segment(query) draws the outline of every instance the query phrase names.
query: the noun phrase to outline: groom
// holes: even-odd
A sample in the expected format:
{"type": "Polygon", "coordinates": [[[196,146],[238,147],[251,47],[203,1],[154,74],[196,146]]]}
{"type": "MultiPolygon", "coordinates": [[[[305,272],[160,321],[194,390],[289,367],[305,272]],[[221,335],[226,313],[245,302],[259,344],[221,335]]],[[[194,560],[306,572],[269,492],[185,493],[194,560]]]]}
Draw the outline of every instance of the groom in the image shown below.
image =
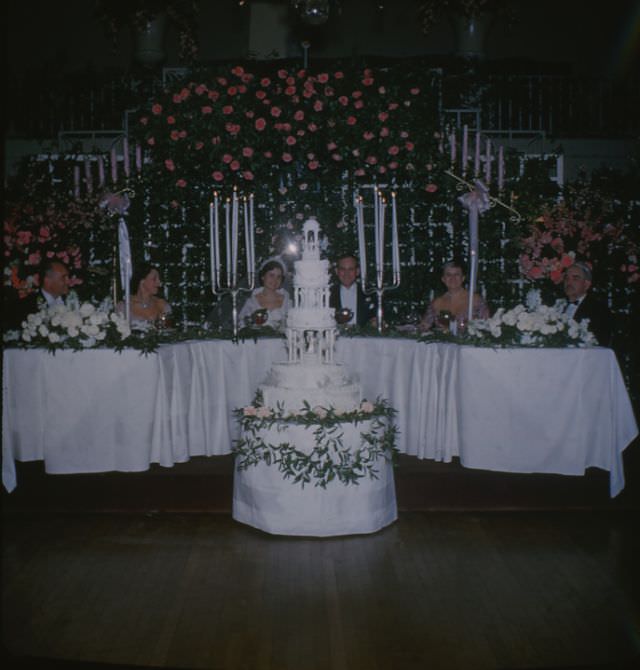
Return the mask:
{"type": "Polygon", "coordinates": [[[357,279],[360,275],[360,268],[357,258],[350,254],[344,254],[337,259],[336,266],[336,274],[338,281],[332,287],[330,297],[330,306],[337,310],[347,308],[351,310],[353,314],[352,319],[345,325],[357,325],[361,327],[368,325],[375,325],[376,315],[376,308],[374,304],[364,293],[357,279]]]}

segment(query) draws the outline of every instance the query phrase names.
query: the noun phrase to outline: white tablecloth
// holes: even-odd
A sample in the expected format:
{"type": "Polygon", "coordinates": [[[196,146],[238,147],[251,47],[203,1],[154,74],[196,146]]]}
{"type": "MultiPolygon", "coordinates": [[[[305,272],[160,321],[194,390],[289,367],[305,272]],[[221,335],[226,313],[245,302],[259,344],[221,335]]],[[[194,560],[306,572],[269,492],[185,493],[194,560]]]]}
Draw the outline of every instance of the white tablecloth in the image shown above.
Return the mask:
{"type": "MultiPolygon", "coordinates": [[[[582,474],[588,466],[611,471],[611,496],[623,489],[622,452],[639,432],[615,355],[609,349],[517,349],[497,350],[384,338],[340,338],[335,355],[357,375],[367,399],[383,396],[398,410],[399,448],[403,453],[447,462],[458,456],[464,466],[502,471],[582,474]]],[[[142,356],[137,351],[58,351],[54,356],[43,350],[5,350],[3,385],[3,483],[9,492],[16,486],[14,461],[43,460],[48,473],[69,473],[146,470],[152,462],[168,466],[195,456],[228,454],[239,430],[231,411],[250,402],[272,363],[286,358],[283,340],[236,343],[214,340],[162,346],[157,354],[142,356]]]]}

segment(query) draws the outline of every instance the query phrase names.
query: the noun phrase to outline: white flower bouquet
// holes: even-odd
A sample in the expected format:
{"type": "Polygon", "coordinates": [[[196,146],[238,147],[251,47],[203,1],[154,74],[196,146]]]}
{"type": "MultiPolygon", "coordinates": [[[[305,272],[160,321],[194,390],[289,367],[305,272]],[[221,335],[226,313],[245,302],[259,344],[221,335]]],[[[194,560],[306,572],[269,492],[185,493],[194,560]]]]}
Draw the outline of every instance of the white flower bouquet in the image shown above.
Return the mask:
{"type": "Polygon", "coordinates": [[[37,313],[30,314],[22,324],[22,329],[18,336],[23,346],[45,347],[49,349],[70,348],[75,350],[93,348],[103,346],[117,346],[131,334],[130,326],[124,316],[113,310],[110,301],[106,301],[97,307],[89,302],[80,303],[77,299],[68,299],[67,304],[41,308],[37,313]]]}
{"type": "Polygon", "coordinates": [[[597,341],[588,328],[588,320],[577,322],[563,313],[567,301],[559,300],[552,306],[547,306],[530,301],[530,309],[520,304],[509,310],[499,308],[491,318],[483,320],[475,320],[469,323],[467,337],[475,344],[494,346],[566,347],[583,347],[596,345],[597,341]]]}

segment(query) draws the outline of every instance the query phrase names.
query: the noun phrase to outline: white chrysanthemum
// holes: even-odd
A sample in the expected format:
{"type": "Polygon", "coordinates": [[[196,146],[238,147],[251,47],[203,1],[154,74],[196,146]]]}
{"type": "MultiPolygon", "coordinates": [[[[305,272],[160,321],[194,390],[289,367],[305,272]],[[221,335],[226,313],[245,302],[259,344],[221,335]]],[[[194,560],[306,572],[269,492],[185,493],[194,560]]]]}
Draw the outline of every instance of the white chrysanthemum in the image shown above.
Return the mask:
{"type": "Polygon", "coordinates": [[[58,343],[62,340],[59,334],[54,332],[49,332],[48,334],[48,338],[49,342],[53,344],[58,343]]]}
{"type": "Polygon", "coordinates": [[[80,307],[79,311],[82,317],[85,318],[90,316],[95,312],[95,308],[91,303],[85,302],[80,307]]]}
{"type": "Polygon", "coordinates": [[[42,337],[46,337],[49,333],[49,331],[48,327],[44,324],[43,324],[38,327],[38,332],[42,337]]]}
{"type": "Polygon", "coordinates": [[[60,315],[57,315],[57,314],[52,317],[50,322],[51,326],[55,327],[59,327],[61,324],[61,320],[60,315]]]}
{"type": "Polygon", "coordinates": [[[67,329],[67,333],[69,337],[76,338],[79,334],[79,329],[75,327],[71,327],[67,329]]]}
{"type": "Polygon", "coordinates": [[[104,331],[100,331],[95,334],[95,339],[99,341],[103,341],[106,337],[106,332],[104,331]]]}
{"type": "Polygon", "coordinates": [[[89,337],[81,340],[81,345],[85,348],[90,348],[95,346],[96,345],[96,341],[93,337],[89,337]]]}
{"type": "Polygon", "coordinates": [[[500,326],[498,325],[494,325],[496,326],[491,327],[490,332],[492,336],[492,337],[496,338],[496,339],[501,337],[502,335],[502,330],[500,326]]]}
{"type": "Polygon", "coordinates": [[[40,312],[28,315],[27,319],[27,323],[31,326],[38,326],[42,324],[43,322],[43,317],[41,312],[40,312]]]}
{"type": "Polygon", "coordinates": [[[29,331],[25,330],[26,331],[23,331],[21,336],[22,340],[26,342],[30,342],[32,338],[32,337],[29,331]]]}

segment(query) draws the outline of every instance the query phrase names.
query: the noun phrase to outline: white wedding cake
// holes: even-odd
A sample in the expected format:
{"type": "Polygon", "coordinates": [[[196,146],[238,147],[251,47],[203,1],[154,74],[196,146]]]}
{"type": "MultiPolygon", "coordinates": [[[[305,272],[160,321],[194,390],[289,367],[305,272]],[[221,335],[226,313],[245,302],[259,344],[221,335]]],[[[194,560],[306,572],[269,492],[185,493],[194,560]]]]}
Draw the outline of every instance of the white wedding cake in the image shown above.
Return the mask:
{"type": "Polygon", "coordinates": [[[273,408],[282,407],[285,413],[302,410],[304,400],[312,407],[334,408],[341,411],[352,411],[358,407],[361,401],[361,390],[359,384],[354,383],[342,365],[334,362],[334,349],[337,330],[333,309],[329,305],[330,284],[329,261],[320,258],[319,225],[314,217],[304,222],[302,258],[294,263],[294,288],[293,307],[288,311],[286,329],[288,360],[274,365],[260,388],[265,406],[273,408]]]}

